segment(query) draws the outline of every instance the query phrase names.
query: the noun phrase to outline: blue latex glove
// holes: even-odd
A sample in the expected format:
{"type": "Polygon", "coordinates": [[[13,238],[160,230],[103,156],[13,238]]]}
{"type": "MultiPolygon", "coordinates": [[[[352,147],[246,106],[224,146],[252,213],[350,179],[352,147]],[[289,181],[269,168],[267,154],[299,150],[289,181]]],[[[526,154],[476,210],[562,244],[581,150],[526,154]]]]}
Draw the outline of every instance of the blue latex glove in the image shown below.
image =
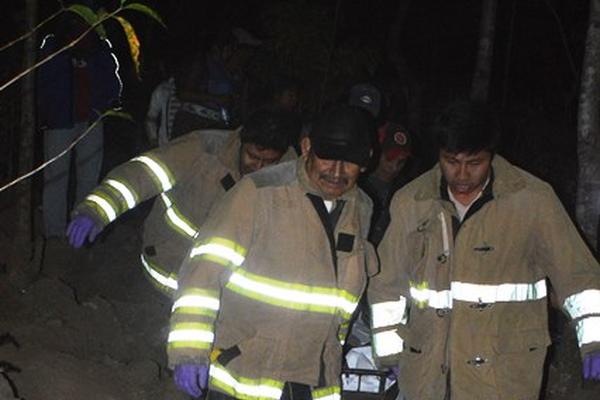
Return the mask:
{"type": "Polygon", "coordinates": [[[585,355],[583,361],[583,375],[585,379],[594,380],[600,380],[600,351],[598,351],[585,355]]]}
{"type": "Polygon", "coordinates": [[[68,238],[70,245],[76,248],[80,248],[85,243],[86,239],[90,242],[94,241],[98,233],[102,230],[91,217],[82,214],[75,217],[68,225],[66,234],[68,238]]]}
{"type": "Polygon", "coordinates": [[[200,398],[206,389],[208,384],[208,366],[200,364],[184,364],[175,366],[174,373],[174,381],[178,388],[184,392],[195,398],[200,398]]]}

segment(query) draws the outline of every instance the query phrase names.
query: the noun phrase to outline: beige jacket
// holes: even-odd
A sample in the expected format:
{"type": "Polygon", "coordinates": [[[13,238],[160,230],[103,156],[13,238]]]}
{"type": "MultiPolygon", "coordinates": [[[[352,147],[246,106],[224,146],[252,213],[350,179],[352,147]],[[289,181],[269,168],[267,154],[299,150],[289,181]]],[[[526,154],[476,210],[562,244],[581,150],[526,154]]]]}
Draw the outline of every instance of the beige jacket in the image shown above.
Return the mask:
{"type": "MultiPolygon", "coordinates": [[[[187,363],[207,364],[212,350],[223,351],[210,367],[210,387],[237,397],[253,399],[278,398],[285,381],[297,382],[313,386],[313,398],[325,398],[339,392],[342,346],[348,322],[366,285],[367,267],[376,268],[374,252],[366,240],[371,212],[371,202],[360,189],[354,188],[342,196],[344,205],[332,236],[335,242],[331,243],[316,208],[306,194],[319,195],[309,182],[302,159],[267,168],[242,179],[213,211],[182,269],[172,315],[168,351],[170,366],[187,363]]],[[[327,212],[320,203],[327,219],[327,212]]]]}
{"type": "Polygon", "coordinates": [[[564,309],[574,319],[582,353],[600,349],[600,267],[583,242],[549,185],[496,156],[492,163],[494,176],[472,213],[459,228],[453,204],[447,200],[439,166],[424,174],[395,195],[391,207],[391,224],[380,246],[381,273],[371,281],[369,293],[372,315],[374,347],[380,364],[386,366],[400,365],[400,388],[408,400],[442,400],[448,390],[452,399],[521,400],[538,399],[546,350],[549,343],[547,312],[547,279],[551,282],[564,309]]]}
{"type": "MultiPolygon", "coordinates": [[[[99,225],[104,226],[143,201],[155,197],[153,208],[145,222],[141,259],[144,269],[152,283],[166,293],[171,293],[177,288],[177,272],[187,252],[213,204],[240,179],[239,166],[241,142],[238,131],[216,130],[203,130],[193,132],[181,137],[167,145],[148,152],[125,163],[112,170],[103,181],[75,210],[74,214],[84,213],[94,218],[99,225]]],[[[291,149],[286,156],[293,157],[291,149]]]]}

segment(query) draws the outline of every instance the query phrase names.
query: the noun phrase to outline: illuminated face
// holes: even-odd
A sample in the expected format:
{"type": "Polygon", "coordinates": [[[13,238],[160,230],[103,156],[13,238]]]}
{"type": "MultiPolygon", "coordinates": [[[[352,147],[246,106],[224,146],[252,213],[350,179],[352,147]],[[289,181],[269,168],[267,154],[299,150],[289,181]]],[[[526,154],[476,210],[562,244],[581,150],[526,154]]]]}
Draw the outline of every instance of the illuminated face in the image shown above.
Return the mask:
{"type": "Polygon", "coordinates": [[[453,195],[463,204],[470,204],[482,190],[490,174],[491,168],[492,154],[488,151],[481,151],[474,153],[451,153],[444,150],[440,150],[439,157],[440,166],[443,174],[453,195]]]}
{"type": "Polygon", "coordinates": [[[264,167],[277,163],[283,155],[283,152],[276,150],[267,148],[251,143],[245,143],[241,145],[240,160],[240,172],[242,176],[259,170],[264,167]]]}
{"type": "Polygon", "coordinates": [[[320,190],[323,195],[325,200],[333,200],[339,197],[354,187],[361,171],[361,167],[357,164],[346,161],[321,159],[315,153],[310,150],[310,138],[304,137],[301,143],[303,157],[306,159],[306,170],[309,180],[320,190]]]}

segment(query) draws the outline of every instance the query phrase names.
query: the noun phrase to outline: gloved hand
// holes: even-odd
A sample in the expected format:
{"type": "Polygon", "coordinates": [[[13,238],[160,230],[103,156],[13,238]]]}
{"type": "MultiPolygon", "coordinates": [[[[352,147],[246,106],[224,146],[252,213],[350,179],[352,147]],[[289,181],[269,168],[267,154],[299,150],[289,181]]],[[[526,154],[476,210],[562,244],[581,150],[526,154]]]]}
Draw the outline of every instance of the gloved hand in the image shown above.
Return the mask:
{"type": "Polygon", "coordinates": [[[80,214],[73,219],[68,225],[66,234],[69,239],[69,243],[75,248],[80,248],[85,243],[86,239],[90,242],[94,241],[98,233],[102,230],[95,222],[92,218],[84,214],[80,214]]]}
{"type": "Polygon", "coordinates": [[[208,366],[201,364],[184,364],[175,366],[174,373],[174,381],[178,388],[193,397],[198,398],[202,396],[204,390],[206,390],[208,383],[208,366]]]}
{"type": "Polygon", "coordinates": [[[600,380],[600,350],[592,353],[585,355],[583,361],[583,373],[584,379],[595,380],[600,380]]]}
{"type": "Polygon", "coordinates": [[[387,378],[391,379],[392,380],[397,380],[397,379],[399,376],[400,372],[400,368],[396,366],[397,367],[393,367],[389,368],[386,372],[387,378]]]}

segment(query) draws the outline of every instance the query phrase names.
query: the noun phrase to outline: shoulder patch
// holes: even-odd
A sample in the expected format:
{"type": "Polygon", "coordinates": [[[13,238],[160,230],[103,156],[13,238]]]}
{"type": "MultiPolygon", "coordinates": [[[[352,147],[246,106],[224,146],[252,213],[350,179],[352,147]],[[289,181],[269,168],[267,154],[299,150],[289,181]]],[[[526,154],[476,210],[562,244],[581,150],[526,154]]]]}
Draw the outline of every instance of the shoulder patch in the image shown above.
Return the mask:
{"type": "Polygon", "coordinates": [[[257,188],[277,186],[282,186],[293,182],[296,178],[297,163],[295,159],[291,161],[286,162],[273,166],[267,167],[248,175],[254,182],[257,188]]]}

